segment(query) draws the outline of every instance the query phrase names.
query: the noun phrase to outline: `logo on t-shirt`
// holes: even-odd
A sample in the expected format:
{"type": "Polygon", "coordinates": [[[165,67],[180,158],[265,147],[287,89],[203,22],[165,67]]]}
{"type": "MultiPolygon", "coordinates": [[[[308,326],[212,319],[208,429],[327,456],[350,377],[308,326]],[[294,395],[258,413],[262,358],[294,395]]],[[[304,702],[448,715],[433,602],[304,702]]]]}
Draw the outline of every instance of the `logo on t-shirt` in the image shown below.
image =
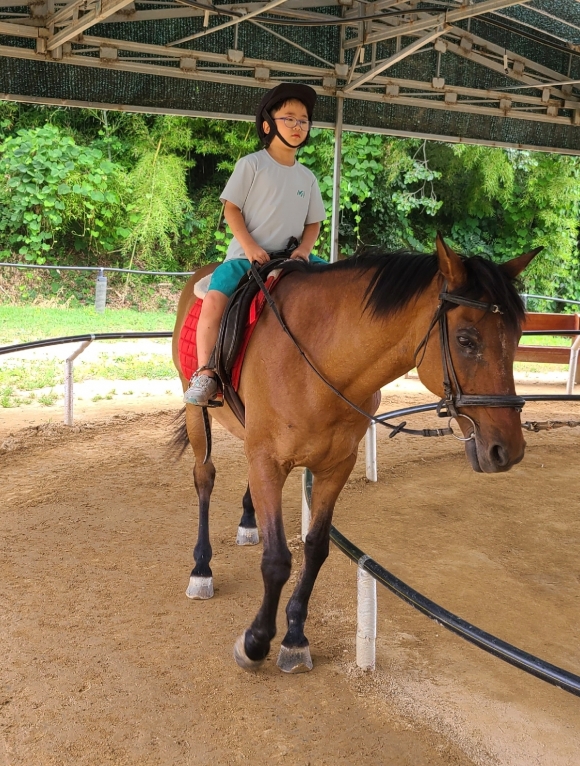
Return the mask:
{"type": "Polygon", "coordinates": [[[304,198],[305,196],[305,192],[302,190],[298,190],[297,192],[297,196],[304,198]]]}

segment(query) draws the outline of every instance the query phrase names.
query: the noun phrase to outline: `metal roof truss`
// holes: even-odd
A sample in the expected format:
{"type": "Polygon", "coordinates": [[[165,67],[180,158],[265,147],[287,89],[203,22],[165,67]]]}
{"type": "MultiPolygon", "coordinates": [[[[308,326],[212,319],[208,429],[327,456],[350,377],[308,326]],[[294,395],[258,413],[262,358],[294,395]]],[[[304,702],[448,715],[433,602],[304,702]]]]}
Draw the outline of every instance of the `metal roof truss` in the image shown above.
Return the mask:
{"type": "MultiPolygon", "coordinates": [[[[559,16],[560,2],[497,0],[419,2],[415,0],[272,0],[265,2],[210,4],[208,0],[166,1],[140,0],[29,0],[21,5],[11,0],[0,0],[0,57],[43,62],[263,89],[287,79],[310,83],[320,95],[355,102],[371,102],[569,126],[580,126],[580,80],[571,75],[573,62],[579,59],[580,18],[573,14],[577,0],[560,0],[572,12],[559,16]],[[251,27],[256,40],[274,40],[292,53],[283,61],[249,55],[240,45],[239,30],[251,27]],[[461,72],[451,80],[441,76],[441,64],[449,56],[478,65],[486,74],[481,81],[497,83],[480,87],[472,78],[462,81],[461,72]],[[318,51],[296,33],[310,24],[329,25],[336,29],[336,47],[318,51]],[[425,78],[425,66],[416,67],[424,75],[413,77],[411,65],[427,52],[436,53],[434,70],[425,78]],[[560,45],[566,66],[546,66],[546,56],[534,56],[533,52],[551,49],[560,45]],[[508,37],[513,49],[501,44],[492,24],[518,28],[525,35],[520,40],[514,30],[508,37]],[[190,34],[167,40],[167,22],[180,19],[180,30],[190,24],[190,34]],[[144,41],[142,29],[154,30],[158,24],[165,38],[153,43],[144,41]],[[532,54],[522,55],[526,34],[538,38],[540,30],[545,36],[527,47],[532,54]],[[404,61],[411,76],[402,76],[397,67],[404,61]],[[545,32],[545,23],[556,24],[556,31],[545,32]],[[516,13],[527,12],[523,21],[516,13]],[[481,21],[474,31],[471,24],[481,21]]],[[[4,93],[1,97],[54,103],[40,92],[27,99],[21,94],[4,93]]]]}

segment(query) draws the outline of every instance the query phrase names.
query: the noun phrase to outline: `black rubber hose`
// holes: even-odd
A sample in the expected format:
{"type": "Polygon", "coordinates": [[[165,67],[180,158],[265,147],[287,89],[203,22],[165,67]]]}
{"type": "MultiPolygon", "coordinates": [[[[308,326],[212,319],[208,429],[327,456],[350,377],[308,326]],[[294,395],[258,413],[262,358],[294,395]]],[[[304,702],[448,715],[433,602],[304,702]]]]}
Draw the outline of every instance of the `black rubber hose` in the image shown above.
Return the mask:
{"type": "Polygon", "coordinates": [[[136,338],[171,338],[173,334],[171,331],[160,331],[156,332],[132,332],[112,333],[88,334],[45,339],[23,343],[0,347],[0,355],[29,349],[40,348],[55,345],[61,345],[69,343],[82,342],[89,340],[106,340],[136,338]]]}
{"type": "MultiPolygon", "coordinates": [[[[445,609],[418,592],[369,557],[332,525],[330,532],[330,539],[347,557],[358,564],[379,582],[400,598],[439,624],[496,657],[572,694],[580,697],[580,676],[553,665],[506,642],[482,630],[445,609]]],[[[312,482],[312,474],[307,469],[306,474],[305,489],[309,507],[311,502],[312,482]]],[[[437,405],[422,405],[418,407],[409,408],[395,412],[407,415],[430,408],[434,409],[437,405]]],[[[397,413],[391,412],[384,417],[393,417],[397,413]]]]}

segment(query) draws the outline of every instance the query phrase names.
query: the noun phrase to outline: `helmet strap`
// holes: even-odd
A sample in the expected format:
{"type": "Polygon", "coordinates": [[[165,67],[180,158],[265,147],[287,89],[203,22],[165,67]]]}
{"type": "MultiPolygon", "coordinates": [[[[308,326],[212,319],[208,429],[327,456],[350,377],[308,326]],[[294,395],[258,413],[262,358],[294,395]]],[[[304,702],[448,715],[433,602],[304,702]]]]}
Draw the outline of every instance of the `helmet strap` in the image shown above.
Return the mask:
{"type": "MultiPolygon", "coordinates": [[[[292,149],[299,149],[303,147],[308,141],[310,133],[310,130],[308,130],[307,134],[303,141],[297,146],[291,144],[285,140],[278,130],[277,125],[274,119],[270,116],[268,112],[263,111],[264,119],[269,126],[273,135],[278,137],[283,144],[292,149]]],[[[269,146],[271,142],[271,138],[268,145],[269,146]]],[[[267,133],[268,137],[271,135],[267,133]]]]}

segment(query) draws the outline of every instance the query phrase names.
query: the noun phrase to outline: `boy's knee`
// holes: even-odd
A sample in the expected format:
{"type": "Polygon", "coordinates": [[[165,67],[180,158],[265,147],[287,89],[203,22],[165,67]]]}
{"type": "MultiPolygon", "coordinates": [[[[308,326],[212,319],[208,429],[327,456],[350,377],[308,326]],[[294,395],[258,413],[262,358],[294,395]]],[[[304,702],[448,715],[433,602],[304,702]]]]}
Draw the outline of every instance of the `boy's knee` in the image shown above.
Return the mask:
{"type": "Polygon", "coordinates": [[[218,310],[223,310],[228,301],[228,297],[223,293],[217,290],[209,290],[206,295],[204,299],[204,305],[211,309],[218,310]]]}

